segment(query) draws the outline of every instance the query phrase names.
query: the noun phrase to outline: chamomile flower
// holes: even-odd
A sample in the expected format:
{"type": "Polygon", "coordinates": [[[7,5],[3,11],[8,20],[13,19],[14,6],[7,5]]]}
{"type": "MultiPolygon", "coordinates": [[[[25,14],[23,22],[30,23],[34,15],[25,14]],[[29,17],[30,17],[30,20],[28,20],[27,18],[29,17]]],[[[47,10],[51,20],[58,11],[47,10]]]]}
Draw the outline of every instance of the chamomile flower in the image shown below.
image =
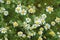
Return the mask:
{"type": "Polygon", "coordinates": [[[47,3],[44,3],[44,5],[47,5],[47,3]]]}
{"type": "Polygon", "coordinates": [[[51,23],[52,26],[55,26],[56,23],[53,21],[51,23]]]}
{"type": "Polygon", "coordinates": [[[50,15],[52,11],[53,13],[53,7],[49,6],[47,6],[46,11],[50,13],[50,15]]]}
{"type": "Polygon", "coordinates": [[[37,33],[34,32],[28,32],[28,36],[33,36],[37,33]]]}
{"type": "Polygon", "coordinates": [[[57,32],[57,34],[60,34],[60,32],[57,32]]]}
{"type": "Polygon", "coordinates": [[[15,9],[15,12],[20,13],[21,13],[21,6],[17,6],[15,9]]]}
{"type": "Polygon", "coordinates": [[[8,11],[4,11],[4,15],[7,16],[8,15],[8,11]]]}
{"type": "Polygon", "coordinates": [[[15,27],[19,25],[18,24],[17,22],[13,22],[13,26],[15,27]]]}
{"type": "Polygon", "coordinates": [[[38,40],[43,40],[43,38],[41,37],[39,37],[38,40]]]}
{"type": "Polygon", "coordinates": [[[35,29],[38,27],[36,24],[33,24],[30,28],[30,30],[35,29]]]}
{"type": "Polygon", "coordinates": [[[41,19],[39,17],[35,17],[34,19],[34,23],[38,26],[40,26],[41,22],[41,19]]]}
{"type": "Polygon", "coordinates": [[[6,9],[4,7],[0,7],[0,13],[3,13],[6,9]]]}
{"type": "Polygon", "coordinates": [[[22,9],[21,14],[22,15],[26,15],[27,11],[24,9],[22,9]]]}
{"type": "Polygon", "coordinates": [[[60,22],[60,18],[58,17],[57,16],[55,20],[57,24],[58,23],[60,22]]]}
{"type": "Polygon", "coordinates": [[[1,3],[4,3],[4,1],[2,0],[0,0],[1,3]]]}
{"type": "Polygon", "coordinates": [[[28,29],[26,30],[30,29],[30,24],[28,24],[25,22],[23,22],[23,28],[28,29]]]}
{"type": "Polygon", "coordinates": [[[22,37],[25,38],[26,36],[27,35],[23,34],[22,37]]]}
{"type": "Polygon", "coordinates": [[[31,8],[27,11],[30,13],[35,13],[36,12],[35,8],[31,8]]]}
{"type": "Polygon", "coordinates": [[[60,38],[60,35],[57,36],[60,38]]]}
{"type": "Polygon", "coordinates": [[[57,32],[58,37],[60,38],[60,32],[57,32]]]}
{"type": "Polygon", "coordinates": [[[38,34],[41,35],[43,34],[43,31],[38,31],[38,34]]]}
{"type": "Polygon", "coordinates": [[[11,0],[7,0],[6,3],[7,4],[11,4],[11,0]]]}
{"type": "Polygon", "coordinates": [[[26,18],[26,22],[28,23],[32,21],[31,20],[30,18],[26,18]]]}
{"type": "Polygon", "coordinates": [[[38,7],[41,7],[41,4],[38,4],[38,7]]]}
{"type": "Polygon", "coordinates": [[[49,34],[54,37],[56,35],[54,31],[50,31],[49,34]]]}
{"type": "Polygon", "coordinates": [[[38,30],[43,31],[45,29],[42,27],[38,30]]]}
{"type": "Polygon", "coordinates": [[[44,24],[46,23],[44,19],[41,19],[41,23],[44,24]]]}
{"type": "Polygon", "coordinates": [[[23,27],[28,30],[29,28],[30,30],[30,24],[27,24],[23,27]]]}
{"type": "Polygon", "coordinates": [[[22,30],[21,32],[20,30],[17,34],[19,35],[17,36],[22,36],[23,34],[22,30]]]}
{"type": "Polygon", "coordinates": [[[34,23],[38,26],[40,26],[41,22],[41,20],[39,19],[37,20],[35,20],[34,23]]]}
{"type": "Polygon", "coordinates": [[[1,33],[6,33],[7,31],[7,29],[5,28],[1,28],[1,33]]]}
{"type": "Polygon", "coordinates": [[[50,29],[50,24],[46,23],[44,27],[46,30],[50,29]]]}
{"type": "Polygon", "coordinates": [[[42,19],[46,19],[47,18],[46,14],[42,14],[41,17],[42,19]]]}

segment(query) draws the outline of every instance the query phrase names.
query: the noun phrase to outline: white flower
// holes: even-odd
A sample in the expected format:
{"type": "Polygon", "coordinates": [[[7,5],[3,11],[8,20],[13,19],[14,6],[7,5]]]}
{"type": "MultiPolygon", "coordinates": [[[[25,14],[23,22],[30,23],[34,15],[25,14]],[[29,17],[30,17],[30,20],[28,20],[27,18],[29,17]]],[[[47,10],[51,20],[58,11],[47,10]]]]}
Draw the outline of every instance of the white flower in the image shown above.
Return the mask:
{"type": "Polygon", "coordinates": [[[46,23],[44,19],[41,19],[41,23],[44,24],[46,23]]]}
{"type": "Polygon", "coordinates": [[[23,34],[24,33],[20,31],[16,34],[18,34],[18,36],[22,36],[23,34]]]}
{"type": "Polygon", "coordinates": [[[6,4],[11,4],[11,2],[12,1],[8,0],[6,2],[6,4]]]}
{"type": "Polygon", "coordinates": [[[47,5],[47,3],[44,3],[44,5],[47,5]]]}
{"type": "Polygon", "coordinates": [[[28,36],[34,36],[36,34],[32,32],[28,32],[28,36]]]}
{"type": "Polygon", "coordinates": [[[57,24],[58,23],[60,22],[60,18],[58,17],[57,16],[55,20],[57,24]]]}
{"type": "Polygon", "coordinates": [[[1,33],[6,33],[7,31],[7,29],[5,28],[1,28],[1,33]]]}
{"type": "Polygon", "coordinates": [[[30,30],[30,24],[28,24],[25,22],[23,22],[23,27],[28,30],[29,28],[30,30]]]}
{"type": "Polygon", "coordinates": [[[42,14],[41,18],[42,16],[42,19],[45,19],[47,17],[46,14],[42,14]]]}
{"type": "Polygon", "coordinates": [[[26,36],[27,35],[23,34],[22,37],[25,38],[26,36]]]}
{"type": "Polygon", "coordinates": [[[57,34],[60,34],[60,32],[57,32],[57,34]]]}
{"type": "Polygon", "coordinates": [[[53,21],[51,23],[52,26],[55,26],[56,23],[53,21]]]}
{"type": "Polygon", "coordinates": [[[32,21],[31,20],[30,18],[26,18],[26,22],[28,23],[32,21]]]}
{"type": "Polygon", "coordinates": [[[33,24],[30,28],[30,30],[35,29],[38,27],[36,24],[33,24]]]}
{"type": "Polygon", "coordinates": [[[50,15],[52,11],[53,13],[53,7],[48,6],[46,9],[46,11],[50,13],[50,15]]]}
{"type": "Polygon", "coordinates": [[[57,36],[60,38],[60,35],[57,36]]]}
{"type": "Polygon", "coordinates": [[[44,27],[46,30],[50,29],[50,26],[47,22],[44,27]]]}
{"type": "Polygon", "coordinates": [[[0,0],[1,3],[4,3],[4,1],[2,0],[0,0]]]}
{"type": "Polygon", "coordinates": [[[27,25],[27,22],[23,22],[23,26],[27,25]]]}
{"type": "Polygon", "coordinates": [[[31,8],[27,11],[30,13],[35,13],[36,12],[35,8],[31,8]]]}
{"type": "Polygon", "coordinates": [[[22,15],[26,15],[27,11],[24,9],[22,9],[21,14],[22,15]]]}
{"type": "Polygon", "coordinates": [[[8,15],[8,11],[4,11],[4,15],[7,16],[8,15]]]}
{"type": "Polygon", "coordinates": [[[13,22],[13,26],[16,27],[18,26],[18,23],[17,22],[13,22]]]}
{"type": "Polygon", "coordinates": [[[15,8],[15,12],[20,13],[21,13],[21,5],[20,7],[18,6],[15,8]]]}
{"type": "Polygon", "coordinates": [[[41,22],[41,19],[37,19],[39,20],[34,20],[34,22],[36,25],[40,26],[41,22]]]}
{"type": "Polygon", "coordinates": [[[38,40],[43,40],[43,38],[41,37],[39,37],[38,40]]]}
{"type": "Polygon", "coordinates": [[[24,29],[28,29],[26,30],[30,29],[30,24],[26,24],[24,27],[26,28],[24,29]]]}
{"type": "Polygon", "coordinates": [[[0,13],[3,13],[5,10],[5,8],[3,7],[0,8],[0,13]]]}
{"type": "Polygon", "coordinates": [[[38,31],[38,34],[41,35],[43,34],[43,31],[38,31]]]}

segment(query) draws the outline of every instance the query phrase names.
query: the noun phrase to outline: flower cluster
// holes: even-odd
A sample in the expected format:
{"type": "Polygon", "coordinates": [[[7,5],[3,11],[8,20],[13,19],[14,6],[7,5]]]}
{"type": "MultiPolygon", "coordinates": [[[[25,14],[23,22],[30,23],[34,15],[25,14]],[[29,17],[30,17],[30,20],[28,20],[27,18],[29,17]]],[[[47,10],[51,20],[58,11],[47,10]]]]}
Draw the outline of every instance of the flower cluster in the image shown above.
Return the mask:
{"type": "Polygon", "coordinates": [[[27,3],[26,5],[26,3],[19,0],[0,0],[1,7],[0,8],[0,34],[2,35],[0,40],[49,40],[49,38],[54,38],[52,37],[56,38],[60,38],[60,32],[58,31],[59,29],[60,28],[55,26],[60,26],[60,16],[56,16],[54,12],[56,11],[53,9],[55,9],[54,6],[49,5],[51,6],[47,5],[47,2],[46,4],[45,2],[43,6],[45,7],[42,7],[42,4],[39,3],[38,5],[34,4],[29,4],[27,3]]]}

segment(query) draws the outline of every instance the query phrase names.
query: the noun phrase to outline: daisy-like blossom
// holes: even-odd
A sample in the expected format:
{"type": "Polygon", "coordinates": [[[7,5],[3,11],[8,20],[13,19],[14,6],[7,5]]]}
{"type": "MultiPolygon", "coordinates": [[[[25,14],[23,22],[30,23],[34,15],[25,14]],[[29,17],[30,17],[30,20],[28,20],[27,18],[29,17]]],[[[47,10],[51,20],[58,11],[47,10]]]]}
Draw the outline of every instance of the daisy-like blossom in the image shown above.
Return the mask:
{"type": "Polygon", "coordinates": [[[35,13],[36,12],[35,8],[29,8],[28,12],[31,13],[35,13]]]}
{"type": "Polygon", "coordinates": [[[27,36],[28,34],[28,37],[35,36],[36,33],[34,32],[28,32],[27,36]]]}
{"type": "Polygon", "coordinates": [[[43,31],[45,29],[42,27],[38,30],[43,31]]]}
{"type": "Polygon", "coordinates": [[[60,38],[60,32],[57,32],[58,37],[60,38]]]}
{"type": "Polygon", "coordinates": [[[26,22],[28,23],[32,21],[31,20],[30,18],[26,18],[26,22]]]}
{"type": "Polygon", "coordinates": [[[18,36],[22,36],[23,34],[24,33],[20,31],[16,34],[18,34],[18,36]]]}
{"type": "Polygon", "coordinates": [[[1,3],[4,3],[4,1],[2,0],[0,0],[1,3]]]}
{"type": "Polygon", "coordinates": [[[44,19],[41,19],[41,23],[44,24],[46,23],[44,19]]]}
{"type": "Polygon", "coordinates": [[[60,18],[58,17],[57,16],[55,20],[57,24],[58,23],[60,22],[60,18]]]}
{"type": "Polygon", "coordinates": [[[7,31],[7,29],[5,28],[1,28],[0,31],[2,33],[6,33],[7,31]]]}
{"type": "Polygon", "coordinates": [[[41,4],[38,4],[38,7],[41,7],[41,4]]]}
{"type": "Polygon", "coordinates": [[[4,11],[4,15],[7,16],[8,15],[8,11],[4,11]]]}
{"type": "Polygon", "coordinates": [[[46,23],[44,27],[46,30],[50,29],[50,24],[46,23]]]}
{"type": "Polygon", "coordinates": [[[38,26],[40,26],[41,22],[41,19],[37,17],[34,18],[34,23],[38,26]]]}
{"type": "Polygon", "coordinates": [[[26,24],[25,27],[25,29],[28,29],[26,30],[30,29],[30,24],[26,24]]]}
{"type": "Polygon", "coordinates": [[[25,38],[26,36],[27,35],[23,34],[22,37],[25,38]]]}
{"type": "Polygon", "coordinates": [[[6,0],[6,4],[11,4],[11,0],[6,0]]]}
{"type": "Polygon", "coordinates": [[[38,40],[43,40],[43,38],[41,37],[39,37],[38,40]]]}
{"type": "Polygon", "coordinates": [[[0,13],[3,13],[6,9],[4,7],[0,7],[0,13]]]}
{"type": "Polygon", "coordinates": [[[13,26],[15,27],[19,25],[18,24],[17,22],[13,22],[13,26]]]}
{"type": "Polygon", "coordinates": [[[15,9],[15,12],[20,13],[21,13],[22,9],[21,6],[17,6],[15,9]]]}
{"type": "Polygon", "coordinates": [[[42,14],[41,17],[42,19],[46,19],[47,18],[46,14],[42,14]]]}
{"type": "Polygon", "coordinates": [[[57,32],[57,34],[60,34],[60,32],[57,32]]]}
{"type": "Polygon", "coordinates": [[[51,23],[52,26],[55,26],[56,23],[53,21],[51,23]]]}
{"type": "Polygon", "coordinates": [[[30,29],[30,24],[29,24],[25,22],[23,22],[23,28],[27,29],[26,30],[30,29]]]}
{"type": "Polygon", "coordinates": [[[27,11],[24,9],[21,10],[21,15],[26,15],[27,11]]]}
{"type": "Polygon", "coordinates": [[[30,28],[30,30],[35,29],[38,27],[36,24],[33,24],[30,28]]]}
{"type": "Polygon", "coordinates": [[[49,12],[51,14],[52,11],[53,13],[53,7],[49,6],[46,7],[46,12],[49,12]]]}
{"type": "Polygon", "coordinates": [[[54,37],[56,35],[54,31],[50,31],[49,34],[54,37]]]}
{"type": "Polygon", "coordinates": [[[38,31],[38,34],[41,35],[43,34],[43,31],[38,31]]]}

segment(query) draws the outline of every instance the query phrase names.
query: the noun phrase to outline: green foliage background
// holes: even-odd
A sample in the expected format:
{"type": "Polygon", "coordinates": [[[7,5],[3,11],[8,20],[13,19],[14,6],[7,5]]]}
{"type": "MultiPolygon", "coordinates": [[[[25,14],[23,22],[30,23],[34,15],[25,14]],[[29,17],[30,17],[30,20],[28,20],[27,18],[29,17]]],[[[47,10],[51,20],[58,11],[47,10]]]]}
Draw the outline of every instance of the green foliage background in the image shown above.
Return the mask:
{"type": "MultiPolygon", "coordinates": [[[[52,20],[53,22],[56,17],[60,17],[60,0],[19,0],[21,3],[21,4],[26,6],[34,4],[32,5],[36,6],[36,12],[33,16],[32,14],[28,14],[28,15],[32,20],[34,17],[34,15],[38,16],[40,16],[42,14],[46,14],[47,16],[46,22],[50,23],[52,20]],[[53,12],[50,14],[45,11],[46,7],[47,6],[53,6],[54,8],[54,12],[53,12]],[[38,4],[41,4],[41,7],[38,7],[38,4]],[[47,5],[44,5],[44,3],[47,3],[47,5]]],[[[15,12],[15,8],[17,4],[17,2],[18,0],[15,0],[14,4],[13,2],[10,3],[12,4],[8,5],[4,4],[6,3],[1,4],[3,3],[0,3],[0,7],[2,7],[7,8],[5,9],[9,11],[9,15],[7,16],[2,15],[4,14],[0,14],[0,27],[5,26],[6,26],[6,23],[8,23],[8,25],[12,31],[13,32],[8,33],[10,32],[6,33],[8,34],[8,39],[11,40],[37,40],[38,36],[38,35],[35,36],[30,39],[28,38],[20,38],[17,36],[16,35],[19,30],[20,29],[22,29],[20,30],[24,32],[27,31],[22,28],[21,27],[13,28],[11,22],[13,21],[17,21],[20,25],[18,26],[21,26],[22,22],[24,21],[27,16],[27,15],[25,16],[20,15],[15,12]],[[14,5],[14,6],[13,7],[13,5],[14,5]],[[9,22],[10,22],[10,23],[9,24],[9,22]]],[[[48,31],[43,31],[46,32],[42,35],[46,35],[47,39],[43,39],[45,40],[60,40],[60,39],[57,38],[57,36],[55,37],[50,37],[52,36],[48,35],[48,31]]],[[[60,24],[56,24],[56,26],[54,27],[51,26],[51,29],[56,32],[59,31],[60,31],[60,24]]],[[[1,38],[6,34],[0,34],[0,38],[1,38]]],[[[3,0],[5,1],[7,0],[3,0]]],[[[10,1],[14,1],[12,0],[10,1]]],[[[3,40],[4,40],[4,39],[3,38],[3,40]]]]}

